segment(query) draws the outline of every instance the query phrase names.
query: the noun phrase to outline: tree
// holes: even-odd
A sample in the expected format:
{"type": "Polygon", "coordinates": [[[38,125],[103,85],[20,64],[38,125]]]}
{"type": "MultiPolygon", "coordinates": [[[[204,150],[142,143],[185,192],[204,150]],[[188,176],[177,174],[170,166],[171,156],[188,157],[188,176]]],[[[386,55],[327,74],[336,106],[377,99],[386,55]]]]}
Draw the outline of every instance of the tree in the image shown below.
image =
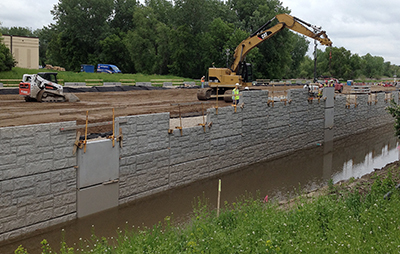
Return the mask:
{"type": "Polygon", "coordinates": [[[152,8],[143,6],[142,7],[138,7],[134,14],[133,18],[136,24],[136,29],[128,32],[125,44],[132,60],[136,71],[141,73],[150,74],[168,74],[168,67],[170,56],[169,44],[170,32],[169,27],[157,20],[157,16],[154,12],[152,8]]]}
{"type": "Polygon", "coordinates": [[[313,78],[314,68],[314,60],[309,57],[310,56],[305,56],[303,60],[300,64],[299,69],[299,73],[296,77],[300,78],[309,79],[313,78]]]}
{"type": "Polygon", "coordinates": [[[129,52],[126,46],[125,40],[126,34],[122,33],[118,34],[112,34],[100,42],[100,48],[101,48],[99,56],[98,55],[99,62],[106,63],[112,63],[117,65],[123,73],[134,73],[135,71],[133,62],[129,56],[129,52]]]}
{"type": "Polygon", "coordinates": [[[11,35],[16,36],[26,36],[31,37],[35,36],[33,31],[30,28],[26,27],[13,27],[9,28],[5,27],[0,27],[0,32],[3,34],[11,35]]]}
{"type": "Polygon", "coordinates": [[[331,50],[330,69],[331,76],[339,78],[350,79],[351,77],[352,72],[350,64],[351,52],[343,47],[339,48],[335,47],[331,47],[330,50],[331,50]]]}
{"type": "Polygon", "coordinates": [[[366,77],[371,78],[380,78],[383,74],[383,69],[384,59],[381,57],[372,56],[369,53],[362,57],[362,72],[366,77]]]}
{"type": "Polygon", "coordinates": [[[292,61],[289,69],[286,74],[285,74],[287,78],[297,78],[300,72],[300,66],[307,52],[309,45],[310,42],[303,36],[296,34],[293,33],[292,38],[292,42],[293,48],[291,52],[290,51],[292,61]]]}
{"type": "Polygon", "coordinates": [[[152,9],[156,19],[160,22],[170,26],[172,25],[172,20],[173,20],[172,16],[174,6],[173,6],[172,2],[165,0],[146,0],[146,6],[151,8],[152,9]]]}
{"type": "Polygon", "coordinates": [[[351,54],[350,60],[351,74],[349,79],[354,79],[360,77],[361,73],[361,57],[357,54],[353,54],[352,56],[351,54]]]}
{"type": "Polygon", "coordinates": [[[190,30],[190,33],[194,35],[205,32],[208,26],[211,21],[209,15],[207,5],[208,7],[208,0],[175,0],[174,3],[173,18],[174,16],[174,27],[185,26],[190,30]]]}
{"type": "Polygon", "coordinates": [[[110,23],[111,28],[125,33],[130,30],[134,27],[133,14],[135,9],[137,5],[137,1],[135,0],[115,0],[114,3],[114,14],[112,19],[110,23]]]}
{"type": "Polygon", "coordinates": [[[112,16],[113,10],[113,0],[98,0],[94,1],[88,0],[60,0],[51,12],[56,20],[55,28],[57,35],[53,38],[49,44],[49,53],[50,59],[54,64],[61,65],[70,70],[79,70],[82,63],[96,63],[101,48],[99,42],[110,35],[110,27],[108,22],[112,16]]]}
{"type": "MultiPolygon", "coordinates": [[[[260,78],[282,78],[287,73],[292,61],[291,60],[291,53],[293,49],[293,45],[291,43],[291,37],[293,34],[286,29],[283,29],[271,38],[258,45],[258,50],[253,49],[246,57],[246,62],[253,62],[253,72],[255,77],[260,78]]],[[[236,0],[232,0],[231,5],[232,9],[237,13],[237,19],[235,25],[249,34],[256,31],[256,30],[278,14],[283,13],[288,13],[289,11],[281,5],[280,1],[271,0],[265,1],[258,0],[254,1],[236,0]]],[[[277,24],[275,20],[270,26],[277,24]]]]}
{"type": "Polygon", "coordinates": [[[394,125],[396,137],[400,138],[400,105],[398,104],[393,100],[391,100],[390,105],[386,109],[393,117],[395,121],[394,125]]]}
{"type": "MultiPolygon", "coordinates": [[[[213,62],[215,66],[226,66],[227,58],[226,51],[228,48],[229,56],[232,57],[236,45],[233,47],[230,41],[234,29],[233,25],[223,21],[221,18],[216,18],[210,23],[208,30],[204,35],[205,38],[207,38],[208,43],[206,42],[202,43],[201,46],[202,50],[208,52],[206,56],[207,60],[205,62],[206,66],[203,67],[208,68],[213,62]]],[[[229,60],[232,58],[228,58],[228,64],[229,66],[229,60]]]]}
{"type": "Polygon", "coordinates": [[[171,62],[168,66],[172,74],[179,76],[188,77],[197,77],[201,75],[201,73],[197,67],[196,59],[196,37],[191,33],[191,29],[188,25],[179,26],[178,29],[171,30],[171,41],[170,39],[171,47],[171,62]]]}
{"type": "Polygon", "coordinates": [[[13,68],[11,67],[15,67],[16,62],[13,57],[10,51],[2,41],[2,35],[0,32],[0,71],[9,71],[13,68]]]}

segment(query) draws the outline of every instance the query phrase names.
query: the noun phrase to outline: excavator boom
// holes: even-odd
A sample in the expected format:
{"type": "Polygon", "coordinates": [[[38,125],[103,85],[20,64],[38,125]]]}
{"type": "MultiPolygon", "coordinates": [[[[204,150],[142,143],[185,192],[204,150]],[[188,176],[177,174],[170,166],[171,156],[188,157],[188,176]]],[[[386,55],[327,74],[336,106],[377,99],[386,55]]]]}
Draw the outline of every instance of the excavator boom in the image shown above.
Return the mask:
{"type": "Polygon", "coordinates": [[[287,14],[279,14],[269,21],[246,39],[241,42],[239,46],[235,50],[234,59],[235,59],[230,69],[234,72],[237,72],[239,64],[249,52],[252,49],[261,43],[267,40],[280,31],[285,28],[285,27],[311,38],[319,41],[323,45],[330,46],[333,44],[327,36],[326,32],[321,30],[321,28],[312,25],[297,18],[287,14]],[[265,29],[274,19],[278,19],[279,23],[269,29],[265,29]],[[311,27],[314,31],[309,30],[306,26],[311,27]]]}
{"type": "Polygon", "coordinates": [[[197,98],[200,100],[206,100],[213,98],[223,97],[225,101],[231,101],[231,92],[237,83],[241,86],[252,86],[252,71],[251,64],[244,61],[245,58],[249,51],[274,35],[283,29],[287,28],[316,40],[318,40],[323,45],[331,47],[332,43],[326,34],[320,27],[314,26],[297,18],[287,14],[279,14],[270,20],[238,45],[235,50],[234,57],[234,61],[230,67],[231,68],[209,68],[208,74],[209,78],[209,88],[198,89],[197,98]],[[276,19],[279,20],[277,24],[269,28],[269,24],[276,19]]]}

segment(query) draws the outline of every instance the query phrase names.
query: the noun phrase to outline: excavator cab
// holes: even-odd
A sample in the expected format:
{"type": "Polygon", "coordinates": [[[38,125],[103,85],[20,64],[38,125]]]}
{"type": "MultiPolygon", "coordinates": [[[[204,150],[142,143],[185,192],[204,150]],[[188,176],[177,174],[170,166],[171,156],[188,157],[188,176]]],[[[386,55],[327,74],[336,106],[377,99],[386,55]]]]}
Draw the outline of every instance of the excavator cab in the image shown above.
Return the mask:
{"type": "Polygon", "coordinates": [[[247,63],[243,61],[244,62],[240,62],[238,70],[238,76],[239,74],[242,78],[242,82],[246,83],[254,81],[253,80],[252,64],[251,63],[247,63]]]}

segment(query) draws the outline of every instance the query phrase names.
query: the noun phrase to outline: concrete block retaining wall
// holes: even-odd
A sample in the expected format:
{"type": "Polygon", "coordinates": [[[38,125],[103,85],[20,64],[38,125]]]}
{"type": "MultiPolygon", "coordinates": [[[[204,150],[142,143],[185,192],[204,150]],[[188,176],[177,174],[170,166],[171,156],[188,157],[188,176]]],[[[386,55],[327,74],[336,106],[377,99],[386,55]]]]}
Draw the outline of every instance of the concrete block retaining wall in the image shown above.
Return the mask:
{"type": "Polygon", "coordinates": [[[0,188],[1,192],[0,201],[0,241],[19,235],[76,218],[76,168],[76,157],[72,155],[72,145],[75,139],[75,132],[60,132],[60,126],[74,126],[76,122],[63,122],[65,123],[45,124],[0,128],[0,188]]]}
{"type": "MultiPolygon", "coordinates": [[[[346,96],[336,96],[334,114],[334,137],[337,138],[343,137],[368,130],[369,129],[375,128],[394,121],[392,116],[386,112],[385,108],[390,105],[390,100],[385,100],[385,93],[377,93],[377,102],[368,103],[369,99],[367,94],[357,95],[357,106],[354,104],[350,104],[349,107],[345,107],[346,103],[346,96]]],[[[399,98],[398,91],[392,93],[392,97],[398,104],[399,98]]]]}
{"type": "MultiPolygon", "coordinates": [[[[213,108],[207,110],[207,124],[204,131],[203,126],[197,126],[180,130],[175,129],[168,133],[170,116],[166,113],[121,117],[117,119],[116,131],[121,127],[123,136],[123,146],[119,152],[119,205],[127,202],[175,187],[183,185],[253,163],[279,156],[323,142],[327,124],[327,112],[333,116],[333,129],[335,138],[342,137],[390,123],[394,119],[384,110],[388,104],[383,93],[378,95],[378,102],[368,105],[368,95],[359,95],[357,99],[358,105],[346,107],[346,96],[337,95],[332,110],[326,108],[325,101],[307,102],[308,94],[303,90],[291,90],[288,94],[288,102],[277,102],[268,104],[268,91],[243,91],[243,108],[224,107],[217,110],[213,108]]],[[[71,154],[75,138],[75,131],[61,131],[62,128],[75,126],[75,122],[56,123],[0,128],[0,241],[28,232],[73,219],[77,217],[77,156],[71,154]]],[[[394,92],[393,97],[398,99],[398,92],[394,92]]]]}

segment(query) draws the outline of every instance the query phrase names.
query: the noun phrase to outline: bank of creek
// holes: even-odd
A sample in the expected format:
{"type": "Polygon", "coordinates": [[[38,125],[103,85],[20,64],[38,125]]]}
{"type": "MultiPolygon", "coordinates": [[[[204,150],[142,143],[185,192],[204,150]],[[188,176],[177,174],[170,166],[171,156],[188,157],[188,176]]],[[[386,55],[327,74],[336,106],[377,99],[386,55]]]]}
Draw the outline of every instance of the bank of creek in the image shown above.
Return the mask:
{"type": "Polygon", "coordinates": [[[116,237],[118,230],[135,227],[151,226],[169,216],[175,221],[183,222],[190,215],[194,203],[201,199],[207,199],[212,206],[216,206],[218,178],[222,180],[221,201],[233,202],[239,197],[248,193],[258,193],[262,196],[268,195],[269,199],[280,200],[289,198],[299,193],[299,189],[310,191],[326,185],[331,178],[334,183],[353,177],[357,178],[381,168],[390,162],[397,161],[399,156],[398,143],[393,130],[393,126],[389,125],[343,139],[334,141],[332,150],[327,145],[315,143],[315,148],[299,151],[277,159],[261,162],[221,175],[193,183],[187,186],[174,189],[112,209],[66,223],[19,238],[10,243],[2,243],[0,247],[0,253],[12,253],[19,245],[23,245],[31,253],[40,253],[40,242],[46,238],[54,250],[58,250],[64,231],[64,238],[68,245],[72,247],[79,243],[80,239],[90,239],[93,230],[97,236],[103,236],[107,238],[116,237]]]}

